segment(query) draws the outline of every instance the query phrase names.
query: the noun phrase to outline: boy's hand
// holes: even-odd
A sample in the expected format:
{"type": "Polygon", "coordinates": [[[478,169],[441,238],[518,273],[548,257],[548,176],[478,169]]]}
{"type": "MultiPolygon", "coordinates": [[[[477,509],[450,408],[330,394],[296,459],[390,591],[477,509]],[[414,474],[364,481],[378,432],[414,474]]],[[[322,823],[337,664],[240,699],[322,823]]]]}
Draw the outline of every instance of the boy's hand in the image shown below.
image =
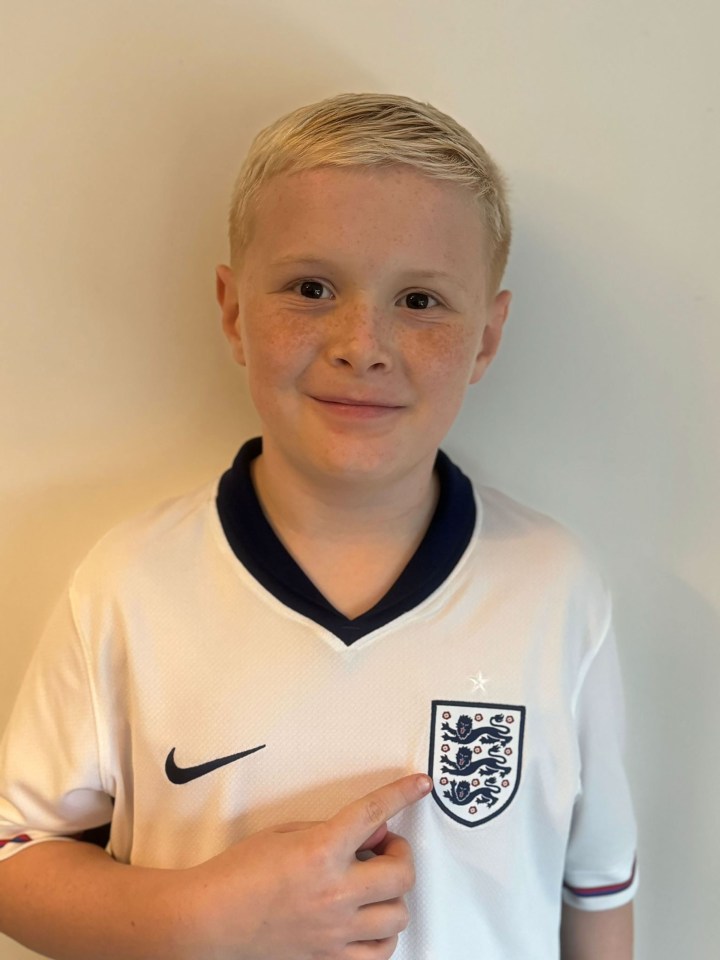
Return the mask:
{"type": "Polygon", "coordinates": [[[386,821],[428,793],[432,784],[428,777],[413,775],[394,781],[345,806],[325,822],[287,824],[264,830],[242,841],[216,857],[186,871],[197,922],[192,924],[198,941],[188,945],[188,956],[211,956],[216,960],[380,960],[387,960],[395,950],[398,935],[408,924],[408,913],[403,897],[414,885],[414,866],[408,842],[387,830],[386,821]],[[362,861],[356,855],[360,850],[371,850],[377,855],[362,861]]]}

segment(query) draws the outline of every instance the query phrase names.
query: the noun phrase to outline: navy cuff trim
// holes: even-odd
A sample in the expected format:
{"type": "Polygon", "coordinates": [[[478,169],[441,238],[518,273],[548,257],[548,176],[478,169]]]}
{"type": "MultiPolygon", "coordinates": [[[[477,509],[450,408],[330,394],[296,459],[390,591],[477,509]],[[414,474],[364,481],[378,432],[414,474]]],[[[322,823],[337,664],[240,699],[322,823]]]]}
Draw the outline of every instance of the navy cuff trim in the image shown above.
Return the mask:
{"type": "Polygon", "coordinates": [[[575,896],[582,898],[589,898],[601,896],[607,896],[620,893],[631,887],[635,879],[636,871],[636,862],[635,860],[630,877],[627,881],[617,884],[594,887],[577,887],[564,883],[564,887],[575,896]]]}

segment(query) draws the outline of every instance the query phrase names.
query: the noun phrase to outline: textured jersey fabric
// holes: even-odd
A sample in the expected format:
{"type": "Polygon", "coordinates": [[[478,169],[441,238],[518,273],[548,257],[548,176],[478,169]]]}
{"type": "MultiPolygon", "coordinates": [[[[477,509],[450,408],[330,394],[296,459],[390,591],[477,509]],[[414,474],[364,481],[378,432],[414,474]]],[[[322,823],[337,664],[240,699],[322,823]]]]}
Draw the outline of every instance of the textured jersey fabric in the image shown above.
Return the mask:
{"type": "Polygon", "coordinates": [[[280,822],[324,819],[344,804],[405,773],[426,769],[434,778],[434,793],[394,818],[391,828],[407,837],[416,855],[417,883],[408,900],[412,918],[394,956],[399,960],[482,955],[485,960],[550,960],[557,956],[561,900],[591,910],[621,906],[636,892],[635,825],[623,762],[623,703],[608,592],[574,539],[557,523],[487,487],[473,487],[442,454],[437,467],[453,497],[442,499],[415,568],[423,589],[407,584],[360,621],[355,637],[306,587],[288,555],[276,570],[249,572],[275,535],[259,523],[247,465],[260,447],[255,440],[222,480],[123,523],[104,537],[78,568],[33,657],[0,750],[0,858],[16,855],[34,843],[72,836],[111,821],[109,852],[120,862],[177,869],[204,861],[250,833],[280,822]],[[471,523],[452,511],[460,500],[471,523]],[[253,536],[242,538],[243,511],[253,536]],[[443,577],[428,575],[433,556],[443,577]]]}

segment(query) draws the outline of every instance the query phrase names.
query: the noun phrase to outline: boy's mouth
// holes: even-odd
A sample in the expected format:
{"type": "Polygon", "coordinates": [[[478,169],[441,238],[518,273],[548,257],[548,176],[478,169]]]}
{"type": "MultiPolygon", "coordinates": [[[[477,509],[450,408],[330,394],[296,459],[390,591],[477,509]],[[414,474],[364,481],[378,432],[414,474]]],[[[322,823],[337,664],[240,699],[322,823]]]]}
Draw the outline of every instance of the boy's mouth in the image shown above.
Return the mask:
{"type": "Polygon", "coordinates": [[[380,399],[336,396],[311,396],[319,405],[328,412],[333,414],[361,419],[389,415],[404,408],[401,405],[380,399]]]}
{"type": "Polygon", "coordinates": [[[396,409],[402,405],[376,398],[363,398],[339,396],[313,396],[314,399],[324,403],[336,404],[346,406],[363,406],[382,407],[396,409]]]}

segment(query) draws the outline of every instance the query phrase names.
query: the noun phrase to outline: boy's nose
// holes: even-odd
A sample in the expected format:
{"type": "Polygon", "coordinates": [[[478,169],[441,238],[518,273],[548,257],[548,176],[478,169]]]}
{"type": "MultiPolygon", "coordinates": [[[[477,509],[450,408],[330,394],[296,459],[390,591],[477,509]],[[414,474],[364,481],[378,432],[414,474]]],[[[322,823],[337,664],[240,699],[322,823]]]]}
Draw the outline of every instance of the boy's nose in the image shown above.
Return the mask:
{"type": "Polygon", "coordinates": [[[335,365],[352,367],[355,372],[362,373],[372,369],[389,370],[392,363],[390,321],[380,310],[367,304],[354,306],[342,312],[338,311],[333,318],[328,335],[327,351],[330,362],[335,365]]]}

